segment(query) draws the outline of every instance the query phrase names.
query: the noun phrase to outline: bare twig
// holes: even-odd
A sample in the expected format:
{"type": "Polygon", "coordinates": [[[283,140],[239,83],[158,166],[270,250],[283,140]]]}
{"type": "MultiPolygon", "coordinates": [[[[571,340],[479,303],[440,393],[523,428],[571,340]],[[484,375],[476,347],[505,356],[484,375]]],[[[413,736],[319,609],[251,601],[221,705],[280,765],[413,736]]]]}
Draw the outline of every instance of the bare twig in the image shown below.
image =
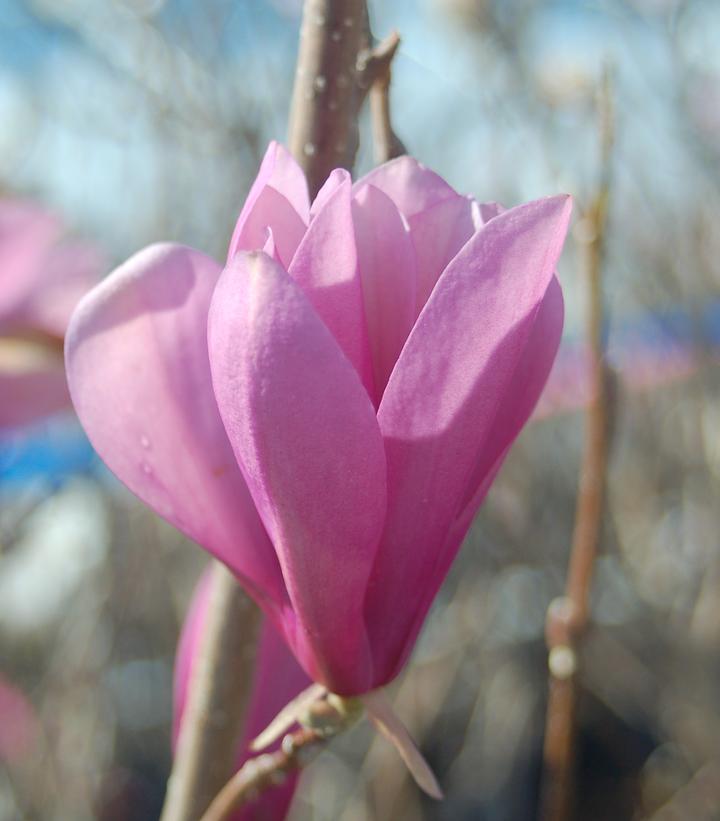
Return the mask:
{"type": "Polygon", "coordinates": [[[320,751],[324,743],[352,726],[362,714],[362,703],[357,699],[340,697],[329,693],[322,687],[315,685],[309,688],[290,704],[251,745],[251,749],[258,749],[258,745],[273,743],[276,738],[272,730],[298,722],[302,725],[300,729],[284,736],[279,750],[248,759],[241,768],[220,791],[201,821],[222,821],[236,808],[253,800],[264,790],[283,782],[288,773],[310,762],[320,751]]]}
{"type": "Polygon", "coordinates": [[[577,664],[579,644],[587,626],[590,590],[602,523],[609,444],[610,411],[608,397],[608,383],[603,341],[603,300],[601,279],[610,179],[613,138],[613,125],[609,76],[606,72],[600,96],[601,177],[597,193],[583,220],[581,240],[585,250],[585,263],[589,285],[587,335],[592,396],[587,414],[584,451],[578,493],[575,524],[565,596],[552,602],[547,614],[546,636],[549,652],[549,695],[545,729],[542,816],[546,821],[565,821],[571,817],[574,798],[574,764],[577,664]]]}
{"type": "Polygon", "coordinates": [[[326,739],[310,729],[302,728],[295,732],[284,736],[280,750],[264,754],[248,760],[223,788],[202,817],[201,821],[223,821],[228,818],[234,809],[247,803],[257,796],[264,790],[282,783],[289,773],[309,763],[320,751],[326,739]]]}
{"type": "Polygon", "coordinates": [[[251,691],[255,644],[259,622],[259,610],[242,590],[230,572],[220,562],[213,566],[212,587],[199,654],[193,666],[186,708],[161,821],[197,821],[234,771],[240,729],[251,691]]]}
{"type": "Polygon", "coordinates": [[[366,62],[367,72],[374,75],[369,93],[372,124],[375,162],[380,164],[406,153],[405,147],[392,128],[390,108],[391,63],[400,44],[399,34],[394,32],[370,51],[366,62]]]}

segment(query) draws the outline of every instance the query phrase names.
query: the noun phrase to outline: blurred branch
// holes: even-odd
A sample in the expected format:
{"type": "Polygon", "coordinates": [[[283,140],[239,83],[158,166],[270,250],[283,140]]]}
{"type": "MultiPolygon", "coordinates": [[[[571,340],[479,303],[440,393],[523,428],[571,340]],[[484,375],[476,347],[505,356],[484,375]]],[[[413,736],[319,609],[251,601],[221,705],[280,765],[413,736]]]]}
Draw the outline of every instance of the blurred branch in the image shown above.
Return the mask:
{"type": "Polygon", "coordinates": [[[602,525],[611,415],[608,387],[609,383],[604,351],[603,324],[602,264],[605,244],[614,134],[610,74],[606,71],[599,94],[599,122],[601,149],[601,173],[597,192],[581,223],[580,240],[584,247],[589,290],[588,299],[587,338],[592,397],[587,413],[584,450],[578,492],[575,523],[565,595],[551,603],[547,613],[546,636],[549,653],[549,692],[545,732],[542,816],[545,821],[565,821],[571,817],[574,797],[574,765],[578,659],[579,646],[588,624],[590,591],[602,525]]]}
{"type": "Polygon", "coordinates": [[[260,611],[239,586],[232,574],[221,563],[214,563],[211,596],[201,641],[201,647],[192,671],[186,706],[161,821],[197,821],[234,771],[240,729],[252,688],[255,644],[260,611]]]}

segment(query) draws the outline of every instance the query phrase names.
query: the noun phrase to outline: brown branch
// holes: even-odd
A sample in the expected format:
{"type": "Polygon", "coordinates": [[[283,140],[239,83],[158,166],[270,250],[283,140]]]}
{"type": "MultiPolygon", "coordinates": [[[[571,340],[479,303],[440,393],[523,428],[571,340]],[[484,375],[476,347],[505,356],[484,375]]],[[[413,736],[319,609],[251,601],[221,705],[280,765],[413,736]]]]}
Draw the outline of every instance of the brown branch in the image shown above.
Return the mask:
{"type": "Polygon", "coordinates": [[[202,817],[200,821],[224,821],[237,808],[253,800],[263,791],[282,783],[289,773],[309,763],[321,750],[327,739],[310,729],[302,728],[297,731],[284,737],[280,749],[274,752],[263,754],[248,760],[223,788],[202,817]]]}
{"type": "Polygon", "coordinates": [[[542,817],[546,821],[566,821],[571,818],[574,799],[574,764],[578,658],[580,643],[588,624],[590,591],[602,525],[611,415],[603,340],[602,264],[605,241],[613,140],[610,80],[606,72],[600,96],[601,177],[596,196],[583,220],[580,240],[583,244],[589,289],[588,300],[587,339],[592,393],[586,419],[585,443],[578,492],[575,523],[565,596],[552,602],[548,610],[546,629],[546,639],[549,651],[549,692],[545,731],[542,817]]]}
{"type": "Polygon", "coordinates": [[[389,102],[390,67],[401,41],[396,31],[374,46],[365,2],[357,0],[305,0],[297,68],[290,115],[289,148],[307,175],[311,198],[315,195],[333,169],[339,167],[352,170],[357,152],[359,139],[358,118],[365,97],[370,94],[376,161],[381,162],[404,153],[405,148],[392,129],[389,102]]]}
{"type": "MultiPolygon", "coordinates": [[[[340,697],[325,691],[313,696],[311,703],[294,705],[299,712],[294,719],[302,724],[300,729],[284,736],[279,750],[249,759],[220,791],[201,821],[223,821],[234,809],[255,799],[262,791],[283,782],[287,774],[309,763],[322,749],[323,744],[355,724],[363,712],[362,703],[357,699],[340,697]]],[[[251,747],[262,737],[264,732],[251,747]]]]}
{"type": "Polygon", "coordinates": [[[185,712],[161,821],[197,821],[234,771],[240,730],[251,690],[257,632],[260,619],[259,610],[239,586],[232,574],[221,563],[214,563],[210,599],[198,656],[193,666],[185,712]]]}
{"type": "Polygon", "coordinates": [[[406,153],[405,147],[392,128],[390,108],[391,65],[400,43],[399,35],[394,32],[370,51],[365,63],[365,82],[371,81],[369,94],[373,136],[375,163],[380,164],[406,153]]]}
{"type": "Polygon", "coordinates": [[[357,119],[362,97],[358,81],[358,59],[364,44],[367,11],[365,0],[306,0],[304,6],[298,60],[289,122],[289,148],[307,175],[311,198],[315,195],[333,169],[339,167],[351,170],[354,164],[359,139],[357,119]]]}

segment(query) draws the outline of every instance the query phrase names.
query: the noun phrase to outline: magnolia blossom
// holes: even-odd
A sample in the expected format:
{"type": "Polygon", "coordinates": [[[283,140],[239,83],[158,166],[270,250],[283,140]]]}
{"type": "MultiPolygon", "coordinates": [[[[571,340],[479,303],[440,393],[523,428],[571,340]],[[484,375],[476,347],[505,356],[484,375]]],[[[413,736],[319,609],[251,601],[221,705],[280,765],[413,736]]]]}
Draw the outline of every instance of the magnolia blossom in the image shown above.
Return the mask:
{"type": "MultiPolygon", "coordinates": [[[[249,743],[265,728],[284,706],[309,684],[308,679],[275,629],[266,620],[260,631],[250,699],[241,732],[236,759],[237,770],[250,757],[249,743]]],[[[174,686],[174,719],[173,736],[176,745],[182,726],[189,683],[199,650],[211,593],[210,574],[206,573],[198,584],[181,633],[176,660],[174,686]]],[[[258,798],[232,815],[232,821],[253,821],[260,818],[276,819],[284,818],[293,796],[297,780],[297,773],[293,773],[279,785],[262,792],[258,798]]]]}
{"type": "Polygon", "coordinates": [[[73,316],[65,348],[69,385],[78,415],[98,453],[123,482],[155,510],[228,565],[264,609],[310,677],[341,696],[366,693],[391,681],[405,663],[429,608],[502,461],[534,407],[556,355],[563,319],[562,293],[554,272],[568,226],[571,204],[567,196],[544,199],[507,210],[457,194],[444,180],[408,156],[391,161],[353,184],[347,171],[334,170],[312,204],[302,171],[283,148],[272,143],[240,215],[225,266],[191,248],[169,244],[150,246],[126,262],[85,298],[73,316]]]}
{"type": "Polygon", "coordinates": [[[70,315],[82,295],[97,282],[102,265],[98,252],[91,246],[75,242],[60,242],[65,228],[56,216],[30,203],[14,200],[0,201],[0,429],[26,424],[70,405],[62,356],[63,338],[70,315]]]}

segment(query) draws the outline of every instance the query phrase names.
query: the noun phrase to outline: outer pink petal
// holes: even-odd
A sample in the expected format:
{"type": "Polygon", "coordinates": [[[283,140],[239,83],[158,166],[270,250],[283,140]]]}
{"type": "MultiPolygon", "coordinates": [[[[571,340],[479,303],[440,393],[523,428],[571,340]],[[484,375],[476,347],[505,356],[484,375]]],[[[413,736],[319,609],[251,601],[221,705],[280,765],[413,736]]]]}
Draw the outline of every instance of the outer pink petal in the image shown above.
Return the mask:
{"type": "Polygon", "coordinates": [[[417,322],[392,375],[378,413],[388,461],[388,517],[369,588],[366,610],[379,684],[396,674],[419,614],[437,592],[452,557],[443,549],[455,523],[474,501],[479,487],[518,433],[540,392],[536,382],[544,382],[556,349],[563,314],[558,309],[553,274],[566,232],[571,208],[569,197],[557,197],[523,205],[495,218],[468,243],[444,272],[417,322]],[[539,314],[544,331],[540,340],[533,334],[539,314]],[[547,316],[543,305],[546,294],[551,303],[547,316]]]}
{"type": "Polygon", "coordinates": [[[228,254],[228,262],[239,250],[256,250],[264,247],[267,235],[266,228],[272,229],[279,254],[285,265],[289,264],[309,221],[309,200],[307,186],[303,172],[286,149],[276,142],[271,141],[257,177],[246,200],[233,233],[228,254]]]}
{"type": "Polygon", "coordinates": [[[379,189],[391,198],[403,216],[407,219],[445,199],[458,196],[454,189],[437,174],[428,169],[416,160],[408,156],[401,156],[374,169],[358,181],[356,185],[358,190],[366,184],[370,184],[379,189]]]}
{"type": "Polygon", "coordinates": [[[290,598],[298,618],[297,633],[287,632],[297,655],[312,678],[343,694],[366,690],[371,673],[362,612],[363,598],[385,512],[385,458],[373,407],[356,373],[298,286],[283,269],[263,253],[239,254],[222,275],[212,303],[209,325],[210,356],[216,397],[233,448],[279,557],[290,598]]]}
{"type": "Polygon", "coordinates": [[[363,296],[359,273],[353,226],[350,174],[339,169],[332,174],[332,190],[325,195],[288,269],[291,276],[300,286],[320,317],[325,323],[369,390],[371,389],[370,359],[364,313],[363,296]]]}
{"type": "Polygon", "coordinates": [[[564,312],[562,292],[557,278],[553,277],[538,311],[526,346],[505,393],[516,398],[506,409],[506,413],[499,413],[487,438],[488,447],[483,452],[468,480],[461,508],[441,549],[437,551],[432,576],[438,580],[436,585],[427,587],[425,596],[417,612],[413,627],[406,638],[403,652],[397,663],[397,670],[401,668],[410,652],[439,586],[447,573],[480,505],[487,494],[518,432],[531,416],[549,376],[560,343],[564,312]]]}
{"type": "Polygon", "coordinates": [[[378,405],[393,368],[415,319],[416,285],[415,254],[410,236],[396,207],[387,195],[369,184],[356,190],[353,202],[353,217],[373,370],[374,388],[372,395],[378,405]]]}
{"type": "Polygon", "coordinates": [[[66,366],[71,394],[78,415],[92,443],[107,465],[127,486],[157,512],[227,564],[239,576],[247,582],[257,597],[267,596],[277,604],[285,599],[284,587],[277,561],[236,463],[214,401],[206,341],[208,307],[221,268],[213,259],[186,247],[167,244],[152,246],[140,252],[109,276],[82,301],[71,322],[66,341],[66,366]]]}
{"type": "Polygon", "coordinates": [[[416,214],[409,219],[410,232],[416,256],[417,272],[416,315],[420,313],[441,274],[447,265],[473,235],[476,229],[473,217],[474,204],[468,197],[452,196],[416,214]]]}
{"type": "MultiPolygon", "coordinates": [[[[309,684],[309,680],[296,661],[275,629],[266,621],[261,629],[254,675],[253,689],[238,748],[236,765],[238,770],[249,756],[249,743],[274,717],[282,708],[309,684]]],[[[198,584],[181,633],[176,659],[174,689],[173,747],[176,743],[185,708],[190,678],[198,653],[211,592],[210,577],[206,572],[198,584]]],[[[279,786],[263,792],[259,799],[231,816],[231,821],[256,821],[260,819],[279,821],[285,817],[295,790],[298,775],[293,775],[279,786]]]]}

